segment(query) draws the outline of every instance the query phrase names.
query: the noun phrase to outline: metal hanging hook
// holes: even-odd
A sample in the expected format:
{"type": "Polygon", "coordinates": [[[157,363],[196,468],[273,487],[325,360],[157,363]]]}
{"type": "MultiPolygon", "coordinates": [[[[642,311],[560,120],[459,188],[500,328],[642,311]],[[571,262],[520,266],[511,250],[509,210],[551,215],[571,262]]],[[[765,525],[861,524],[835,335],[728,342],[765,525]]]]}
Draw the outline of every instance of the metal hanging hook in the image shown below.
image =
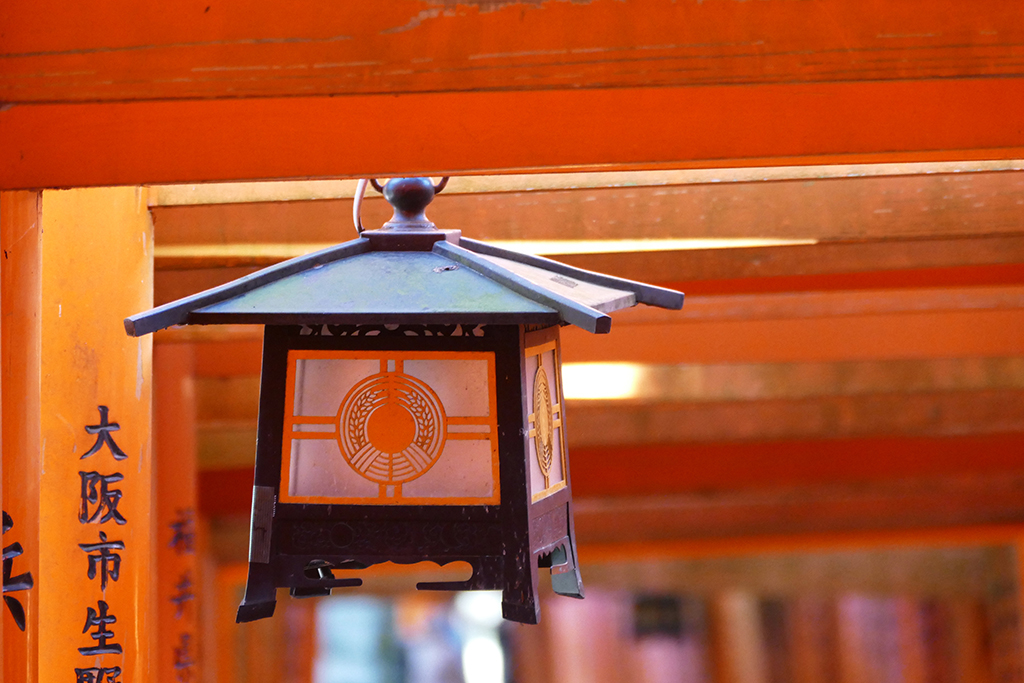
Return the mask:
{"type": "Polygon", "coordinates": [[[361,206],[365,194],[368,181],[365,179],[359,179],[354,196],[353,211],[353,221],[358,234],[362,234],[364,230],[361,221],[361,206]]]}

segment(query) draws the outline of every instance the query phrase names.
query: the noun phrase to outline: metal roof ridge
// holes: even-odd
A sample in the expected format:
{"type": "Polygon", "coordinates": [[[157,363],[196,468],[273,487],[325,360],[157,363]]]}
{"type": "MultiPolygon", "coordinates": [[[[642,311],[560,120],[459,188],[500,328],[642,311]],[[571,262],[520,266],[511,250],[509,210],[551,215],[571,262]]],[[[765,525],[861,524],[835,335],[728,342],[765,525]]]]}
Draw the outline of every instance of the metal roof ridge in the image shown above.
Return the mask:
{"type": "Polygon", "coordinates": [[[506,288],[538,303],[555,309],[565,321],[593,333],[603,334],[610,331],[611,318],[605,313],[547,290],[465,248],[445,241],[439,241],[434,244],[433,252],[467,267],[506,288]]]}
{"type": "Polygon", "coordinates": [[[570,266],[551,259],[494,246],[484,242],[462,237],[458,243],[463,249],[479,254],[497,257],[540,268],[562,275],[575,278],[588,283],[632,292],[636,296],[637,302],[677,311],[683,307],[684,294],[675,290],[608,275],[570,266]]]}

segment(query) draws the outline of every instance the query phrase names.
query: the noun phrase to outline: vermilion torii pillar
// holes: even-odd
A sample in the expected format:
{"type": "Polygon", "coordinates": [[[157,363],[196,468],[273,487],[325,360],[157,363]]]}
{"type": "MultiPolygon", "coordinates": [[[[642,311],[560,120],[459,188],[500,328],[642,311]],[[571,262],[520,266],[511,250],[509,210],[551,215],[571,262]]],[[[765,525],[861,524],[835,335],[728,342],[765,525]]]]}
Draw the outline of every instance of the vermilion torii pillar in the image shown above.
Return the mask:
{"type": "Polygon", "coordinates": [[[13,559],[12,577],[30,573],[33,587],[5,595],[16,598],[24,612],[25,631],[21,631],[10,608],[3,609],[4,681],[148,681],[154,630],[152,603],[155,585],[151,578],[153,549],[151,421],[151,344],[146,340],[125,340],[119,320],[152,301],[152,229],[143,188],[0,193],[2,302],[3,430],[3,508],[12,521],[3,544],[19,542],[22,553],[13,559]]]}

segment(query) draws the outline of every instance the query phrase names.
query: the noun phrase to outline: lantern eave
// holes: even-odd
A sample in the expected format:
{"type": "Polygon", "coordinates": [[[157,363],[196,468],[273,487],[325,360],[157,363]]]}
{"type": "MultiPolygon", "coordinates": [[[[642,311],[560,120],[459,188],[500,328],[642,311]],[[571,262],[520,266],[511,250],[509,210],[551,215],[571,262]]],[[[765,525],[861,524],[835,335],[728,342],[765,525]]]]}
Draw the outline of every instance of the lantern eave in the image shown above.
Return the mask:
{"type": "Polygon", "coordinates": [[[135,337],[180,324],[571,324],[596,334],[610,331],[610,312],[642,303],[669,309],[681,309],[683,293],[572,267],[545,258],[524,254],[461,237],[458,231],[436,231],[429,240],[412,241],[408,249],[395,249],[394,239],[374,239],[373,232],[358,239],[278,264],[220,286],[125,319],[126,332],[135,337]]]}

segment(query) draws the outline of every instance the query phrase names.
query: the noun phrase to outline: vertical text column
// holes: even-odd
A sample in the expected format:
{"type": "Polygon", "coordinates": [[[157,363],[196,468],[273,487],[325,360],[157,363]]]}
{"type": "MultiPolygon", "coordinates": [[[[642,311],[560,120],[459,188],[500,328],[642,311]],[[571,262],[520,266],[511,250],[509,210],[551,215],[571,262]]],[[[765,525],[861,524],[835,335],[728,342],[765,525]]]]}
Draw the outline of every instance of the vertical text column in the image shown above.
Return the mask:
{"type": "Polygon", "coordinates": [[[3,502],[3,603],[0,607],[3,639],[3,681],[38,681],[37,661],[34,654],[38,637],[38,572],[40,553],[39,539],[40,411],[39,398],[41,250],[40,210],[41,192],[2,192],[0,197],[0,355],[2,404],[3,502]]]}
{"type": "Polygon", "coordinates": [[[144,188],[102,188],[43,192],[41,208],[41,262],[39,407],[41,430],[38,506],[40,558],[37,586],[39,601],[37,649],[39,680],[97,683],[135,683],[150,680],[155,583],[152,579],[154,554],[151,435],[151,340],[127,337],[122,319],[152,306],[152,231],[144,188]]]}
{"type": "Polygon", "coordinates": [[[161,683],[185,683],[200,680],[197,598],[200,593],[197,554],[197,485],[195,420],[196,412],[193,383],[194,357],[192,344],[163,343],[154,348],[154,447],[156,482],[157,606],[156,682],[161,683]]]}

